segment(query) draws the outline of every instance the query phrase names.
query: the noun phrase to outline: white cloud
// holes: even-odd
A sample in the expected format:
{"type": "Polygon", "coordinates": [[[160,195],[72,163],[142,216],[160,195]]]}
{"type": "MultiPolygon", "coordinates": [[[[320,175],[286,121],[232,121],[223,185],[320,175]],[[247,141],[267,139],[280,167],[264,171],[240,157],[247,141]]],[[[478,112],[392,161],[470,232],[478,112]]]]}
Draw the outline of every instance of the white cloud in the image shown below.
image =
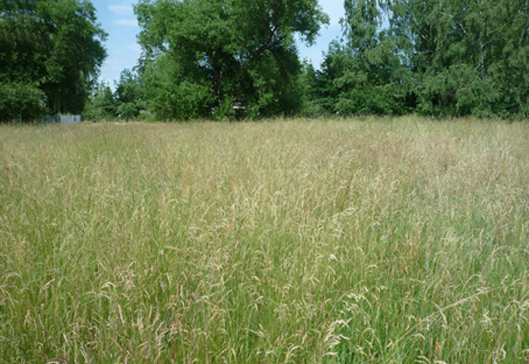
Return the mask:
{"type": "Polygon", "coordinates": [[[138,27],[138,24],[136,19],[117,19],[119,20],[114,20],[113,22],[118,25],[132,27],[138,27]]]}
{"type": "Polygon", "coordinates": [[[108,7],[109,11],[119,16],[128,16],[133,15],[133,7],[130,5],[108,5],[108,7]]]}

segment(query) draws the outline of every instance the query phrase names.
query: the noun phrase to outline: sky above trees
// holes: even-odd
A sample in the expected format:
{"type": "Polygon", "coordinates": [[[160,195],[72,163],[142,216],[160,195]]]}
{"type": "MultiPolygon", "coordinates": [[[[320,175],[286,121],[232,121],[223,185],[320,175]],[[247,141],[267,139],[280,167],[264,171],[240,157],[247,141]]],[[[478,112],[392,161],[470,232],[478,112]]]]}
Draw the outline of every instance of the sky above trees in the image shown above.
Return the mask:
{"type": "MultiPolygon", "coordinates": [[[[139,1],[135,0],[92,0],[93,5],[97,8],[97,17],[103,28],[109,35],[105,45],[107,49],[108,56],[101,69],[100,79],[114,87],[114,80],[118,80],[121,71],[126,68],[130,69],[135,66],[142,50],[137,42],[136,36],[140,31],[132,7],[139,1]]],[[[322,28],[316,42],[312,47],[307,47],[299,41],[298,45],[300,60],[308,58],[317,69],[323,60],[322,53],[327,51],[331,41],[342,34],[339,22],[340,18],[344,16],[343,0],[326,0],[319,2],[323,9],[330,17],[330,25],[322,28]]]]}

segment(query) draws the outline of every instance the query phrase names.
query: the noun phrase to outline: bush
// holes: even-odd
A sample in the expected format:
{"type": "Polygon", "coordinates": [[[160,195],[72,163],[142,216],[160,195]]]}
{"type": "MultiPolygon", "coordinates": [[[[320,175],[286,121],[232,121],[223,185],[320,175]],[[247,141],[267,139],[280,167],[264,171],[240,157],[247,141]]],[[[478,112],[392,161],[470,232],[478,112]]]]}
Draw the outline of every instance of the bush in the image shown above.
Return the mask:
{"type": "Polygon", "coordinates": [[[10,121],[19,118],[24,121],[32,120],[39,116],[46,114],[46,97],[45,93],[33,84],[17,83],[0,83],[0,121],[10,121]]]}

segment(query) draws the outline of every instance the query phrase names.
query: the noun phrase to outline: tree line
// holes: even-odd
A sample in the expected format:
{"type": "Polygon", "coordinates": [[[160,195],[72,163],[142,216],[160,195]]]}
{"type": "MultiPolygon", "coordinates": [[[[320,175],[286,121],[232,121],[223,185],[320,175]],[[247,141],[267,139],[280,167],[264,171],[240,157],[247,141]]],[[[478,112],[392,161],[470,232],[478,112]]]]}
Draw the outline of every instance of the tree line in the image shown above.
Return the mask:
{"type": "Polygon", "coordinates": [[[346,114],[400,114],[412,112],[428,115],[445,116],[475,115],[481,117],[526,118],[529,112],[528,95],[529,87],[529,2],[525,0],[473,0],[464,2],[453,0],[411,0],[365,1],[345,0],[346,13],[341,23],[344,31],[344,41],[331,43],[321,72],[315,74],[310,71],[315,92],[312,100],[318,110],[333,111],[346,114]]]}
{"type": "MultiPolygon", "coordinates": [[[[141,110],[147,110],[159,119],[231,118],[239,116],[252,119],[280,115],[324,116],[333,115],[400,115],[410,113],[438,116],[457,116],[474,115],[480,117],[525,118],[529,117],[529,0],[472,0],[465,2],[449,0],[344,0],[345,13],[340,23],[344,34],[328,46],[321,69],[317,70],[308,62],[299,60],[295,39],[313,45],[321,27],[330,21],[316,0],[140,0],[134,7],[141,30],[138,40],[143,52],[134,71],[124,70],[114,92],[106,85],[95,85],[93,80],[105,54],[101,44],[106,35],[97,24],[89,1],[59,0],[55,2],[23,0],[3,0],[11,9],[3,7],[0,13],[1,50],[0,89],[9,90],[11,95],[23,95],[33,106],[45,104],[56,111],[84,109],[86,113],[98,117],[137,117],[141,110]],[[74,36],[93,45],[86,60],[66,62],[65,54],[73,54],[72,50],[55,53],[55,40],[74,36]],[[77,9],[77,24],[41,9],[63,5],[77,9]],[[31,37],[39,32],[46,35],[49,43],[42,44],[31,37]],[[63,28],[84,30],[55,37],[63,28]],[[26,72],[27,66],[38,61],[43,64],[26,72]]],[[[10,103],[0,90],[0,111],[10,107],[16,109],[16,98],[10,103]]]]}

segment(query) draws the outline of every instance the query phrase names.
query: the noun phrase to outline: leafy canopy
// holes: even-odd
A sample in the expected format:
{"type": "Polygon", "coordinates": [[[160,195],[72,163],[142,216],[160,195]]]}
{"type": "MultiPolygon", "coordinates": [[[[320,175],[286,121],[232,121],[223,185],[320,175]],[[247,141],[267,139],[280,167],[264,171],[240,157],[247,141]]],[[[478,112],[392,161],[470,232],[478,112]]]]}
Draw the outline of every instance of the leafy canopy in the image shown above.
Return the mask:
{"type": "Polygon", "coordinates": [[[529,3],[525,0],[472,0],[463,2],[456,0],[344,0],[346,13],[341,22],[344,32],[344,41],[332,43],[317,77],[314,102],[320,105],[327,113],[356,114],[395,114],[413,111],[423,114],[441,116],[460,116],[472,114],[483,117],[527,118],[529,114],[529,3]]]}
{"type": "Polygon", "coordinates": [[[316,0],[186,0],[182,1],[166,0],[141,0],[135,9],[142,30],[138,39],[144,51],[145,71],[143,75],[150,104],[159,117],[183,119],[210,116],[212,109],[214,117],[223,118],[232,113],[234,104],[243,104],[249,117],[254,117],[293,112],[299,108],[302,90],[299,81],[301,67],[294,42],[295,34],[309,44],[313,42],[322,24],[328,23],[328,16],[322,12],[316,0]]]}
{"type": "MultiPolygon", "coordinates": [[[[107,54],[102,44],[106,38],[106,34],[97,22],[95,8],[88,0],[58,0],[54,1],[36,0],[0,0],[0,87],[21,91],[21,87],[28,89],[24,92],[34,95],[31,100],[38,100],[37,104],[45,103],[52,113],[80,113],[91,89],[94,85],[101,65],[107,54]],[[34,93],[39,89],[44,95],[34,93]]],[[[11,103],[9,108],[19,109],[21,114],[27,109],[35,109],[36,105],[22,109],[11,103]]]]}
{"type": "Polygon", "coordinates": [[[406,71],[401,62],[395,40],[382,26],[384,20],[388,13],[386,4],[376,0],[344,0],[345,15],[340,21],[343,31],[343,39],[341,43],[337,41],[332,42],[326,55],[318,79],[317,87],[320,98],[319,102],[327,113],[337,113],[342,115],[361,114],[401,114],[407,111],[406,95],[397,76],[406,71]]]}

